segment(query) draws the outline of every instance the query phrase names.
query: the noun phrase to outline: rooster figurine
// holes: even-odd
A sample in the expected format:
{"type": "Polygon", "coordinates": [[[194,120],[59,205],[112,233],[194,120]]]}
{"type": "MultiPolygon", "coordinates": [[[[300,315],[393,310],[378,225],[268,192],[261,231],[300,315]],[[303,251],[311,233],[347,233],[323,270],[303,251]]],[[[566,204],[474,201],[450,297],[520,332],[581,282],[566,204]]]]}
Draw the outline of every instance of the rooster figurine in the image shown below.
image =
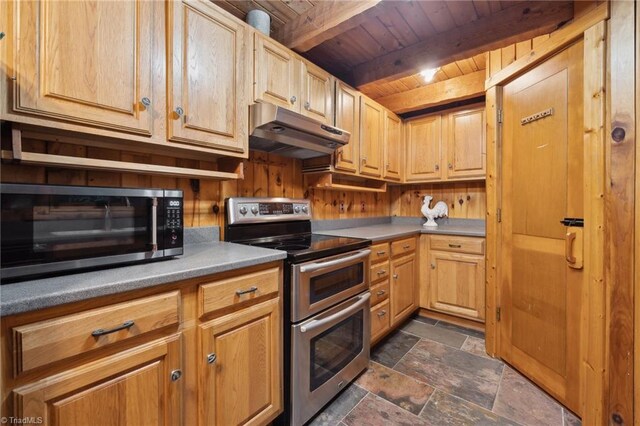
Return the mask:
{"type": "Polygon", "coordinates": [[[429,206],[433,198],[433,197],[428,195],[424,197],[423,206],[422,204],[421,213],[427,218],[427,222],[422,226],[427,227],[436,227],[438,226],[434,219],[435,218],[443,217],[448,216],[448,207],[446,203],[442,201],[436,203],[433,209],[429,208],[429,206]]]}

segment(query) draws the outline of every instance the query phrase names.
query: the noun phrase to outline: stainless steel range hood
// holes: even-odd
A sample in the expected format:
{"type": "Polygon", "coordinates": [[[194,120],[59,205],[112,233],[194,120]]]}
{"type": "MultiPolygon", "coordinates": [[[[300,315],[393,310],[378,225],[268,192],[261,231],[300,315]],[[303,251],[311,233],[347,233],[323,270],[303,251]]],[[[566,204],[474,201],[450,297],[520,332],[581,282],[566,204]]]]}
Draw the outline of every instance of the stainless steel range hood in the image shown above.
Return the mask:
{"type": "Polygon", "coordinates": [[[250,132],[249,145],[250,149],[257,150],[294,158],[307,159],[331,154],[338,148],[349,143],[350,133],[346,131],[324,124],[318,121],[300,114],[272,104],[264,103],[257,103],[250,106],[250,132]]]}

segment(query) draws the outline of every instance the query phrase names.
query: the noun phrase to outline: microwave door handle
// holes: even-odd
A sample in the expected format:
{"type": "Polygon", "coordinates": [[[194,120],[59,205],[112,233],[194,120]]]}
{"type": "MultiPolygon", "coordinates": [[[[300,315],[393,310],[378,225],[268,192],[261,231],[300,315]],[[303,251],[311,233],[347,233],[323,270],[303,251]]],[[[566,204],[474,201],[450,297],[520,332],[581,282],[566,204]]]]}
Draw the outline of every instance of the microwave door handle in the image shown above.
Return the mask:
{"type": "Polygon", "coordinates": [[[318,270],[343,264],[348,263],[348,262],[366,257],[372,252],[368,249],[366,250],[360,251],[356,254],[329,261],[312,263],[307,265],[300,266],[300,272],[303,273],[313,272],[318,270]]]}
{"type": "Polygon", "coordinates": [[[337,320],[348,316],[362,308],[368,301],[370,297],[370,293],[368,292],[358,297],[359,300],[354,304],[345,309],[338,312],[325,318],[318,320],[312,320],[307,324],[300,327],[300,331],[303,333],[310,332],[314,330],[327,324],[333,323],[337,320]]]}
{"type": "Polygon", "coordinates": [[[151,245],[153,253],[157,252],[157,227],[158,217],[157,210],[158,202],[157,197],[152,197],[151,214],[151,245]]]}

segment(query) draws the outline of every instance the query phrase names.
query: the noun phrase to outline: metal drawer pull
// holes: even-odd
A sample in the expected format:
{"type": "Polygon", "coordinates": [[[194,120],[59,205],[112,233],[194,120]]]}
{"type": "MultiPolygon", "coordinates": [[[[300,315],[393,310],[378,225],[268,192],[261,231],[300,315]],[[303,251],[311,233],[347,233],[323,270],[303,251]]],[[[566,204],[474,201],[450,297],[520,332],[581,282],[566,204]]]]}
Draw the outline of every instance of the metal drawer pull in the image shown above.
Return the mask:
{"type": "Polygon", "coordinates": [[[217,355],[214,353],[210,353],[212,354],[208,354],[206,359],[208,364],[212,364],[216,362],[217,358],[217,355]]]}
{"type": "Polygon", "coordinates": [[[436,269],[436,265],[432,263],[431,265],[431,269],[435,269],[434,270],[436,269]]]}
{"type": "Polygon", "coordinates": [[[448,244],[450,248],[461,248],[461,244],[452,244],[450,243],[448,244]]]}
{"type": "Polygon", "coordinates": [[[106,329],[97,329],[92,332],[92,336],[97,337],[104,335],[105,335],[116,332],[122,330],[131,328],[134,324],[134,320],[128,320],[121,325],[114,328],[105,330],[106,329]]]}
{"type": "Polygon", "coordinates": [[[378,295],[376,296],[381,296],[385,294],[386,292],[383,290],[379,290],[376,294],[378,295]]]}
{"type": "Polygon", "coordinates": [[[257,287],[253,286],[246,290],[238,290],[236,291],[236,295],[240,296],[246,294],[255,292],[259,289],[257,287]]]}
{"type": "Polygon", "coordinates": [[[182,375],[182,374],[181,370],[177,369],[178,370],[173,370],[171,373],[171,381],[175,381],[174,382],[180,379],[182,375]]]}
{"type": "Polygon", "coordinates": [[[397,280],[399,277],[399,275],[398,274],[394,274],[393,277],[393,278],[397,280]]]}
{"type": "Polygon", "coordinates": [[[146,107],[149,107],[151,103],[150,99],[148,97],[144,97],[141,99],[141,103],[146,107]]]}
{"type": "Polygon", "coordinates": [[[382,316],[386,315],[387,312],[383,310],[377,313],[378,318],[379,317],[384,317],[382,316]]]}
{"type": "Polygon", "coordinates": [[[377,252],[376,254],[380,256],[386,254],[386,251],[377,251],[377,252]]]}
{"type": "Polygon", "coordinates": [[[377,272],[377,275],[380,276],[385,274],[388,272],[385,270],[381,270],[377,272]]]}
{"type": "Polygon", "coordinates": [[[412,246],[408,245],[404,245],[403,247],[404,249],[408,249],[412,246]]]}

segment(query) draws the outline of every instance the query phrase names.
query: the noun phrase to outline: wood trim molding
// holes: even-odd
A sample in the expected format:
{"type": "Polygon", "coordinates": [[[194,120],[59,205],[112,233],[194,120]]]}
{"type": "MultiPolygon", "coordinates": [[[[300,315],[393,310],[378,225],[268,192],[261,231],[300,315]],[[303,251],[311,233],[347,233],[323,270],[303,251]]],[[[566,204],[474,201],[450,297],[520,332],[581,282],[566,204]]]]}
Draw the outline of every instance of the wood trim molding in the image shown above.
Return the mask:
{"type": "Polygon", "coordinates": [[[471,99],[485,94],[484,84],[486,76],[486,70],[481,70],[476,72],[434,83],[414,89],[376,99],[376,101],[397,114],[413,111],[463,100],[471,99]]]}
{"type": "Polygon", "coordinates": [[[470,22],[462,28],[455,28],[403,48],[378,57],[356,66],[352,71],[352,79],[356,87],[380,80],[388,81],[416,73],[422,68],[442,66],[454,60],[461,60],[490,50],[552,32],[562,24],[573,18],[573,2],[560,1],[552,2],[530,2],[516,4],[492,15],[470,22]]]}
{"type": "Polygon", "coordinates": [[[487,90],[491,87],[501,84],[524,72],[545,60],[573,42],[582,37],[585,31],[601,21],[606,20],[609,16],[608,2],[604,2],[588,13],[576,19],[572,22],[564,27],[552,33],[549,38],[534,49],[527,55],[515,61],[495,74],[486,81],[485,86],[487,90]]]}

